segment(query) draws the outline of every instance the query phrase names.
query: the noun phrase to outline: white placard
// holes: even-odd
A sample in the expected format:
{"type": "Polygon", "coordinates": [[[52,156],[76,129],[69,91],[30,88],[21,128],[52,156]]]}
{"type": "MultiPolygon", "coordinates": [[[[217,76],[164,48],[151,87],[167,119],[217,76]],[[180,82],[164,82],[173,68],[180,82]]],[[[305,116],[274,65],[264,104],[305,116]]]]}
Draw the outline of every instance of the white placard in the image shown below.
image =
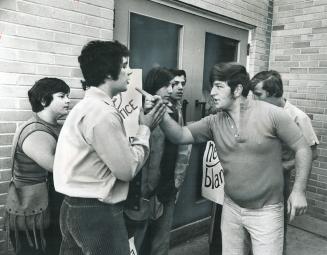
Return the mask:
{"type": "Polygon", "coordinates": [[[215,145],[213,141],[208,141],[206,147],[203,158],[203,167],[202,190],[202,196],[207,199],[219,204],[223,204],[224,196],[224,180],[223,171],[216,149],[215,145]]]}
{"type": "Polygon", "coordinates": [[[115,106],[119,111],[124,120],[124,124],[126,132],[128,137],[132,137],[136,135],[139,125],[139,113],[142,106],[142,95],[135,90],[135,87],[142,88],[142,69],[132,69],[133,73],[131,74],[131,78],[126,92],[121,93],[114,97],[114,102],[115,106]]]}

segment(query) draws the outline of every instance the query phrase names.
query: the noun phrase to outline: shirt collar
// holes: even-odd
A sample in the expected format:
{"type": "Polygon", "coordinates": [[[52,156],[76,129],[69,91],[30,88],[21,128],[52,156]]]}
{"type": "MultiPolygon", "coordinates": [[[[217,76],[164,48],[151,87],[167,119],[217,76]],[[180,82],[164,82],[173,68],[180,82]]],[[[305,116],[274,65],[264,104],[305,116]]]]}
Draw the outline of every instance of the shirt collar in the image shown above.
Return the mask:
{"type": "Polygon", "coordinates": [[[103,101],[109,105],[115,107],[115,106],[112,99],[108,96],[105,92],[98,88],[93,86],[92,86],[88,88],[85,93],[85,98],[95,98],[103,101]]]}

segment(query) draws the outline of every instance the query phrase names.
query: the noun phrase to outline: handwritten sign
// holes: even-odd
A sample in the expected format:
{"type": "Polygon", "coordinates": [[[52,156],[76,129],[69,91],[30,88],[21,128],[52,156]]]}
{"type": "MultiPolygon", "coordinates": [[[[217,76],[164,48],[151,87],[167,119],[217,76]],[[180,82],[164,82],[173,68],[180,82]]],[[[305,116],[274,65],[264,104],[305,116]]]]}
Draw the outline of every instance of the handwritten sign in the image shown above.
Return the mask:
{"type": "Polygon", "coordinates": [[[223,204],[224,196],[224,181],[223,170],[219,160],[215,145],[213,141],[206,142],[207,143],[203,158],[203,167],[202,190],[202,196],[207,199],[219,204],[223,204]]]}
{"type": "Polygon", "coordinates": [[[138,124],[140,108],[142,107],[142,96],[135,89],[135,87],[142,89],[142,69],[133,69],[127,91],[119,94],[113,98],[115,106],[118,110],[123,118],[126,131],[128,137],[132,137],[135,136],[138,130],[139,124],[138,124]]]}

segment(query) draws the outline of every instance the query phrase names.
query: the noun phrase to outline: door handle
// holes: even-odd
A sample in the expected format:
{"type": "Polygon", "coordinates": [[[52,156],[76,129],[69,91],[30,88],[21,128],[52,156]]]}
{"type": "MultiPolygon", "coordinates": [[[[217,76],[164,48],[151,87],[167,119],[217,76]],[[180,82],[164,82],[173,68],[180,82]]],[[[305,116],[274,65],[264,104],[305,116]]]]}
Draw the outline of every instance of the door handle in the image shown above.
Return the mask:
{"type": "Polygon", "coordinates": [[[202,118],[205,117],[205,108],[206,102],[202,101],[204,102],[202,102],[197,99],[195,101],[195,107],[199,107],[200,105],[201,109],[201,114],[202,116],[201,115],[202,118]]]}
{"type": "Polygon", "coordinates": [[[184,99],[182,102],[182,115],[184,123],[186,123],[186,115],[187,105],[189,104],[188,100],[184,99]]]}

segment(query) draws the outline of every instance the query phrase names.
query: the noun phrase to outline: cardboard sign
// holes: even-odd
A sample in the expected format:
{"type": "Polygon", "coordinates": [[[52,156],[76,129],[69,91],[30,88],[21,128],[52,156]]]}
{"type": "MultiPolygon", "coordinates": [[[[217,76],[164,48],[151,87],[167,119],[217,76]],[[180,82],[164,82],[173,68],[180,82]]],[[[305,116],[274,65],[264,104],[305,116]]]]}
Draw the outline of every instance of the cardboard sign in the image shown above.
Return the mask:
{"type": "Polygon", "coordinates": [[[119,94],[113,98],[114,103],[116,108],[117,108],[124,120],[124,124],[126,132],[128,137],[132,137],[135,136],[138,130],[139,124],[138,119],[139,121],[139,113],[142,106],[142,95],[135,90],[135,87],[142,88],[142,69],[133,69],[127,91],[119,94]]]}
{"type": "Polygon", "coordinates": [[[219,160],[215,145],[213,141],[208,141],[206,147],[203,158],[203,167],[202,190],[202,196],[207,199],[219,204],[223,204],[224,196],[224,179],[223,170],[219,160]]]}
{"type": "Polygon", "coordinates": [[[131,237],[129,240],[130,251],[130,255],[137,255],[137,253],[134,242],[134,237],[131,237]]]}

